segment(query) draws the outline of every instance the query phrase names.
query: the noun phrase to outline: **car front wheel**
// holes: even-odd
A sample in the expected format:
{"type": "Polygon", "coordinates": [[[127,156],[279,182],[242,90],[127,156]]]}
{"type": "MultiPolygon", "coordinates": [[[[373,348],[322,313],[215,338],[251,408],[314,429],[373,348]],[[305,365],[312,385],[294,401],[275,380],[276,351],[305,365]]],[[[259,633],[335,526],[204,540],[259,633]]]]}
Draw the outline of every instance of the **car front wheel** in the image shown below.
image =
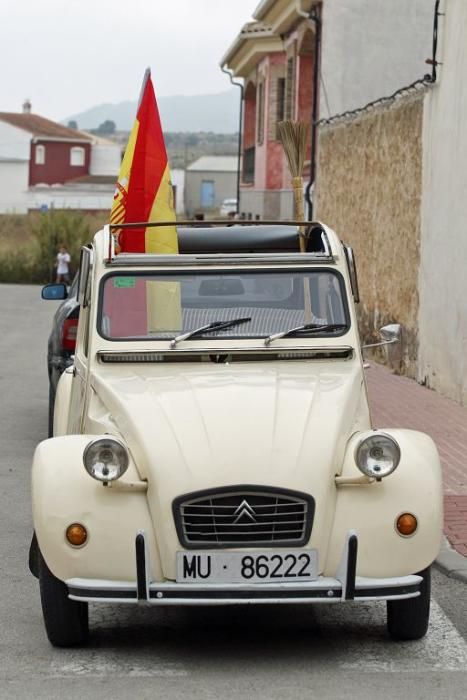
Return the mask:
{"type": "Polygon", "coordinates": [[[52,645],[58,647],[67,647],[85,643],[89,637],[88,616],[88,604],[68,599],[68,591],[66,585],[52,574],[40,553],[39,562],[39,578],[41,601],[45,626],[48,638],[52,645]]]}
{"type": "Polygon", "coordinates": [[[430,566],[418,574],[423,578],[420,589],[420,593],[419,597],[402,600],[387,601],[387,626],[390,636],[399,640],[414,640],[422,638],[426,633],[428,628],[430,611],[431,575],[430,566]]]}

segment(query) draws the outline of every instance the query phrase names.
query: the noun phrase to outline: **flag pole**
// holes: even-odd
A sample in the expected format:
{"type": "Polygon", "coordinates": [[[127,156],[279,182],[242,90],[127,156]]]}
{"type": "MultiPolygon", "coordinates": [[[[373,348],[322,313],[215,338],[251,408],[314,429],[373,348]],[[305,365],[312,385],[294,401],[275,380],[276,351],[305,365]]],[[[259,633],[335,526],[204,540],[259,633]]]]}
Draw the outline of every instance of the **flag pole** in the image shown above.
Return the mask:
{"type": "Polygon", "coordinates": [[[142,101],[146,86],[151,77],[151,68],[147,67],[145,71],[138,101],[136,113],[139,109],[142,101]]]}

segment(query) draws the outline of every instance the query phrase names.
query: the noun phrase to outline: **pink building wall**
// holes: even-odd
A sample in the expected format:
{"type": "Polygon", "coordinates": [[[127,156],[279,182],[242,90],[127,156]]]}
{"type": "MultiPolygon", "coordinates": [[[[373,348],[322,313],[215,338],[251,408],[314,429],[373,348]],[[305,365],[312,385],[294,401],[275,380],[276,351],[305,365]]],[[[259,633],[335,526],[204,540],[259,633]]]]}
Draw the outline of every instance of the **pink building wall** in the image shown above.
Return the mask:
{"type": "MultiPolygon", "coordinates": [[[[265,198],[263,193],[283,190],[291,190],[291,176],[282,145],[278,138],[277,130],[279,78],[286,78],[286,65],[289,58],[294,56],[295,65],[293,106],[291,117],[310,123],[311,119],[313,94],[313,55],[310,51],[310,41],[304,46],[304,32],[295,30],[285,40],[284,51],[272,53],[262,58],[248,84],[245,94],[245,106],[243,130],[243,151],[255,147],[254,183],[242,183],[242,189],[251,193],[248,201],[252,202],[251,196],[265,198]],[[263,97],[264,125],[262,142],[258,143],[258,131],[259,85],[263,83],[263,97]],[[257,83],[253,93],[253,82],[257,83]]],[[[309,138],[305,177],[309,174],[311,151],[309,138]]]]}
{"type": "Polygon", "coordinates": [[[270,111],[272,82],[276,67],[282,68],[285,61],[284,54],[273,53],[267,56],[258,64],[256,73],[257,81],[257,91],[259,83],[263,83],[264,134],[262,143],[257,142],[257,130],[258,116],[256,112],[258,105],[258,98],[255,102],[255,118],[253,123],[252,114],[253,105],[251,99],[245,101],[245,110],[243,144],[244,150],[255,144],[255,172],[254,189],[260,190],[269,189],[280,189],[282,184],[284,165],[284,159],[282,145],[276,139],[271,137],[271,121],[275,120],[275,114],[270,111]],[[251,138],[254,132],[254,140],[251,138]]]}

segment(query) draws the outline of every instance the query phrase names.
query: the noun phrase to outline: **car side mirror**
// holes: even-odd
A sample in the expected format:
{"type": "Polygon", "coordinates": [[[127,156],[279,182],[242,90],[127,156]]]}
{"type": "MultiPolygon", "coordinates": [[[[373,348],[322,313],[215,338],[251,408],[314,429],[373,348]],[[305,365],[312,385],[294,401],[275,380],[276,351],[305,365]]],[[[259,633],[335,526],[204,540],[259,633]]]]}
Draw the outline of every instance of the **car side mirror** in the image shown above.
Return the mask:
{"type": "Polygon", "coordinates": [[[390,324],[379,329],[379,333],[383,339],[383,343],[392,344],[400,342],[402,337],[402,326],[396,323],[394,324],[390,324]]]}
{"type": "Polygon", "coordinates": [[[401,324],[394,323],[396,324],[389,324],[379,329],[379,333],[382,339],[380,342],[363,345],[362,350],[369,348],[380,347],[385,346],[387,353],[387,358],[388,364],[399,369],[402,361],[402,328],[401,324]]]}
{"type": "Polygon", "coordinates": [[[52,283],[44,286],[41,291],[41,298],[45,300],[64,300],[68,297],[68,293],[66,285],[61,283],[52,283]]]}

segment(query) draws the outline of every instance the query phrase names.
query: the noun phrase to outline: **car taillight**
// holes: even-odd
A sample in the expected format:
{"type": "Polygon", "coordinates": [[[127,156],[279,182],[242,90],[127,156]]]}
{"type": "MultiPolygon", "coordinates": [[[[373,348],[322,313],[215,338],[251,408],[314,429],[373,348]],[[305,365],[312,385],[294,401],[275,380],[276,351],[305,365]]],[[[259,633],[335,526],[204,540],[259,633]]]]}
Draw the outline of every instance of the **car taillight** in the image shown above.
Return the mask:
{"type": "Polygon", "coordinates": [[[77,333],[78,323],[78,319],[67,319],[63,322],[62,333],[62,349],[67,351],[74,352],[75,350],[77,333]]]}

